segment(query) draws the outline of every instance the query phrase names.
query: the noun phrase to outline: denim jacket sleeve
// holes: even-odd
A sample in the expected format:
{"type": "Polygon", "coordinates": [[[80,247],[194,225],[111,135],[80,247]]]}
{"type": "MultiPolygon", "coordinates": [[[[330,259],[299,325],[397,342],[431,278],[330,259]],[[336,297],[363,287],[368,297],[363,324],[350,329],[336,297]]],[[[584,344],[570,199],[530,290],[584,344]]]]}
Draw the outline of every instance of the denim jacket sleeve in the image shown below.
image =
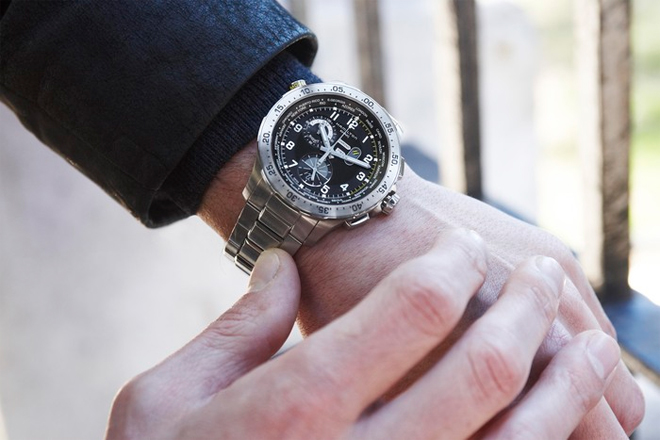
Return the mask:
{"type": "Polygon", "coordinates": [[[198,138],[244,84],[277,55],[286,51],[304,65],[310,65],[316,51],[316,38],[292,17],[274,0],[191,0],[37,1],[13,0],[4,10],[0,25],[0,99],[14,111],[24,125],[42,141],[94,181],[148,226],[158,226],[185,216],[162,192],[162,186],[198,138]]]}

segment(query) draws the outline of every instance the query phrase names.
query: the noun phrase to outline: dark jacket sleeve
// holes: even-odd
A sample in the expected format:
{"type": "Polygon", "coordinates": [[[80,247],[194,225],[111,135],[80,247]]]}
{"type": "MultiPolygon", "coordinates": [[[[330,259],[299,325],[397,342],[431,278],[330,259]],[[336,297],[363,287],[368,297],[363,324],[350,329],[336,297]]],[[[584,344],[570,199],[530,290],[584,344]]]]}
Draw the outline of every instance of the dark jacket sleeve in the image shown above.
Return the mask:
{"type": "Polygon", "coordinates": [[[165,183],[181,163],[196,163],[190,157],[192,148],[243,87],[264,67],[285,51],[300,65],[309,65],[315,55],[316,41],[313,35],[295,20],[274,0],[181,0],[45,1],[15,0],[6,7],[0,23],[0,97],[17,115],[23,124],[41,140],[94,181],[148,226],[159,226],[190,214],[166,192],[165,183]]]}

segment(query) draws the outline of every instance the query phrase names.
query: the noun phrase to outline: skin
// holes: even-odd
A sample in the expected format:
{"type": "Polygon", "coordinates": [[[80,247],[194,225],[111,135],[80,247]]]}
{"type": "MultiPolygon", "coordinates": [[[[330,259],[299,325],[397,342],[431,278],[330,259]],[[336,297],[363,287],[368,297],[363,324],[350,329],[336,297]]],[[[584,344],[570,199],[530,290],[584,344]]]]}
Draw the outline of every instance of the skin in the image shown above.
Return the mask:
{"type": "MultiPolygon", "coordinates": [[[[615,338],[615,333],[576,259],[563,243],[545,231],[517,220],[478,201],[423,180],[407,167],[405,177],[396,185],[401,199],[391,216],[374,218],[358,230],[337,229],[315,246],[302,248],[295,257],[300,275],[302,290],[297,322],[304,335],[310,335],[344,314],[357,304],[384,278],[401,264],[427,252],[445,231],[459,227],[476,231],[484,240],[489,251],[487,276],[477,295],[473,298],[455,329],[402,379],[385,394],[386,399],[392,398],[407,388],[451,348],[471,324],[491,306],[515,267],[534,255],[547,255],[557,260],[567,275],[565,292],[560,303],[558,319],[546,336],[534,360],[526,390],[532,386],[550,362],[577,334],[589,330],[601,330],[615,338]]],[[[584,418],[574,434],[574,438],[626,438],[641,422],[644,412],[643,394],[621,361],[605,395],[606,399],[584,418]]],[[[198,215],[224,238],[228,237],[244,204],[241,194],[253,166],[256,153],[256,140],[237,153],[222,169],[206,193],[198,215]]]]}
{"type": "Polygon", "coordinates": [[[456,230],[444,233],[426,254],[398,267],[374,287],[360,304],[282,355],[270,359],[285,340],[295,320],[301,296],[297,269],[291,257],[281,250],[266,251],[258,260],[245,296],[191,342],[157,366],[132,380],[117,395],[110,418],[106,439],[174,439],[211,438],[234,439],[279,439],[486,438],[490,439],[567,438],[589,411],[601,401],[604,391],[613,378],[620,355],[616,341],[597,329],[579,334],[561,349],[523,399],[512,404],[525,384],[536,353],[558,312],[560,299],[566,292],[565,275],[557,262],[544,256],[526,260],[512,272],[493,306],[460,337],[442,359],[409,388],[387,403],[380,398],[405,372],[454,331],[471,298],[480,290],[489,269],[486,245],[474,231],[456,230]]]}

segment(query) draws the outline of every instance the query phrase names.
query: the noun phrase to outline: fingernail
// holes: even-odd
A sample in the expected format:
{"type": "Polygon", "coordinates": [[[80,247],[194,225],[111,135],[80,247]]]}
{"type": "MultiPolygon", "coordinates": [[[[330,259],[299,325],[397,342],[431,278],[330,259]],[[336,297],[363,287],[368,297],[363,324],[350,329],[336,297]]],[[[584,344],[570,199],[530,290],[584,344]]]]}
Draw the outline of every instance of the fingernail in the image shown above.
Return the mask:
{"type": "Polygon", "coordinates": [[[460,232],[465,236],[470,238],[476,246],[471,254],[474,257],[472,263],[476,266],[474,266],[481,274],[485,276],[488,271],[487,253],[487,249],[485,243],[483,239],[476,231],[469,229],[461,229],[460,232]]]}
{"type": "Polygon", "coordinates": [[[535,264],[538,269],[546,278],[548,280],[553,292],[557,296],[559,296],[563,290],[565,282],[565,273],[561,267],[554,259],[543,256],[537,256],[535,259],[535,264]]]}
{"type": "Polygon", "coordinates": [[[587,345],[587,352],[588,358],[594,370],[603,381],[609,376],[618,364],[620,357],[620,350],[618,345],[615,340],[601,332],[598,332],[592,336],[587,345]]]}
{"type": "Polygon", "coordinates": [[[267,250],[262,253],[258,259],[252,272],[248,285],[248,292],[256,292],[261,290],[268,285],[275,276],[280,266],[280,259],[276,252],[267,250]]]}

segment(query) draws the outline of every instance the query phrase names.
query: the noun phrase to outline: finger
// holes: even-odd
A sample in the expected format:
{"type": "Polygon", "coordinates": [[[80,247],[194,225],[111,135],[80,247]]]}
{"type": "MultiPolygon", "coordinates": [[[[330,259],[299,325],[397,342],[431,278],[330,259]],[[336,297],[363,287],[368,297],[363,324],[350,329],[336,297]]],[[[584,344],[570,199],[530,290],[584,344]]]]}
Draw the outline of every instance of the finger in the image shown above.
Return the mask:
{"type": "Polygon", "coordinates": [[[620,360],[613,379],[610,384],[605,393],[605,398],[608,404],[622,428],[630,436],[641,423],[644,417],[645,409],[645,401],[643,393],[637,382],[622,360],[620,360]]]}
{"type": "Polygon", "coordinates": [[[601,399],[593,410],[587,414],[577,428],[569,438],[572,440],[589,440],[596,439],[619,440],[627,440],[628,436],[624,431],[609,407],[605,399],[601,399]]]}
{"type": "Polygon", "coordinates": [[[580,265],[576,263],[573,258],[572,264],[564,264],[563,267],[567,274],[569,279],[573,284],[597,321],[600,329],[612,337],[616,339],[616,330],[607,316],[600,302],[580,265]]]}
{"type": "Polygon", "coordinates": [[[543,257],[537,257],[516,268],[503,288],[500,297],[488,311],[470,327],[463,337],[449,350],[443,359],[407,391],[360,423],[357,428],[364,432],[355,437],[379,438],[465,438],[474,432],[514,399],[525,383],[535,354],[556,315],[565,275],[556,261],[543,257]]]}
{"type": "MultiPolygon", "coordinates": [[[[618,367],[605,394],[614,410],[605,401],[592,410],[580,425],[579,431],[600,433],[600,437],[607,438],[607,433],[610,428],[614,432],[621,431],[621,425],[630,433],[639,424],[644,412],[643,396],[633,378],[626,370],[620,371],[618,367]]],[[[572,339],[572,335],[591,329],[599,329],[597,322],[573,285],[568,278],[561,300],[559,316],[537,354],[524,394],[534,386],[543,371],[558,352],[572,339]]]]}
{"type": "MultiPolygon", "coordinates": [[[[568,438],[584,418],[597,404],[601,399],[620,357],[619,348],[614,340],[600,331],[595,330],[580,334],[564,347],[553,359],[529,393],[513,408],[485,430],[482,434],[486,439],[496,438],[563,439],[568,438]]],[[[589,438],[602,438],[597,436],[589,438]]]]}
{"type": "Polygon", "coordinates": [[[158,379],[165,383],[170,379],[177,392],[193,398],[207,397],[226,387],[239,377],[270,358],[285,342],[294,324],[299,300],[299,281],[295,265],[289,254],[280,250],[269,250],[261,254],[252,273],[248,287],[248,293],[193,340],[154,369],[158,371],[158,379]]]}
{"type": "MultiPolygon", "coordinates": [[[[607,402],[625,432],[632,433],[641,422],[644,412],[644,398],[640,388],[632,375],[621,360],[619,366],[605,394],[607,402]]],[[[601,326],[582,299],[577,288],[569,281],[566,286],[566,291],[560,306],[560,315],[567,329],[573,334],[593,329],[601,329],[601,326]]]]}
{"type": "MultiPolygon", "coordinates": [[[[296,386],[287,386],[287,399],[297,401],[307,408],[328,411],[333,408],[333,417],[355,420],[363,410],[384,393],[430,350],[449,333],[459,319],[468,301],[482,283],[487,269],[485,244],[474,232],[460,230],[447,233],[429,253],[402,265],[386,278],[354,309],[311,336],[293,349],[269,363],[268,369],[278,368],[284,377],[294,375],[296,386]]],[[[271,391],[263,391],[263,385],[261,393],[271,395],[271,391]]],[[[283,405],[280,397],[277,403],[283,405]]]]}

